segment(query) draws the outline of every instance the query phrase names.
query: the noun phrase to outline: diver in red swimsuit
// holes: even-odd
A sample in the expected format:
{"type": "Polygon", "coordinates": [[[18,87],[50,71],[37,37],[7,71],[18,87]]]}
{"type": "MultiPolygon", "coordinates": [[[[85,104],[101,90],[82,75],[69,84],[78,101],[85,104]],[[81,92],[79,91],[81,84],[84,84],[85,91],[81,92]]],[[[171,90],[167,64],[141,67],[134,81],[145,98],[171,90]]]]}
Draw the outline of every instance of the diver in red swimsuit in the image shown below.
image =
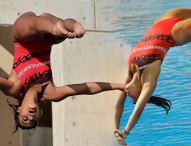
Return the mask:
{"type": "Polygon", "coordinates": [[[161,64],[163,60],[165,53],[166,52],[168,48],[177,46],[177,45],[173,38],[172,33],[171,31],[175,24],[183,19],[176,17],[174,18],[169,18],[154,24],[148,31],[133,48],[132,51],[133,52],[130,56],[128,62],[129,69],[132,76],[133,76],[131,68],[131,64],[133,63],[137,65],[138,66],[140,71],[140,75],[142,75],[143,72],[146,67],[150,64],[157,60],[161,60],[161,64]]]}
{"type": "Polygon", "coordinates": [[[13,65],[13,69],[17,74],[22,84],[22,92],[20,93],[19,100],[21,100],[25,88],[28,82],[32,81],[36,81],[40,83],[41,85],[41,91],[38,96],[39,102],[42,97],[45,90],[51,80],[52,76],[52,72],[50,66],[50,58],[51,46],[44,36],[40,38],[29,42],[14,42],[14,48],[15,48],[13,65]]]}
{"type": "Polygon", "coordinates": [[[14,98],[18,99],[18,105],[13,105],[8,102],[14,113],[15,125],[15,130],[13,133],[17,131],[18,127],[24,129],[28,129],[35,128],[38,122],[41,112],[38,106],[39,102],[53,101],[57,102],[63,100],[68,96],[84,94],[94,94],[105,91],[110,90],[124,90],[125,85],[122,84],[95,82],[90,82],[81,84],[67,85],[60,87],[56,87],[53,82],[51,69],[50,64],[50,57],[51,47],[53,44],[57,44],[63,41],[68,38],[81,38],[85,33],[85,31],[81,24],[73,19],[69,19],[63,20],[52,15],[47,13],[43,13],[39,18],[36,14],[32,12],[27,12],[19,17],[15,22],[13,26],[12,32],[12,36],[14,43],[14,50],[15,48],[13,66],[8,80],[0,77],[0,89],[5,95],[14,97],[14,98]]]}
{"type": "Polygon", "coordinates": [[[147,103],[151,103],[164,108],[167,114],[171,107],[171,102],[168,100],[158,96],[151,96],[155,88],[157,83],[157,79],[160,73],[162,61],[164,60],[165,55],[171,47],[183,45],[191,41],[191,9],[179,8],[181,9],[176,9],[169,12],[165,14],[157,21],[154,24],[148,31],[133,48],[132,53],[129,58],[128,62],[127,77],[125,83],[126,85],[125,90],[127,91],[121,94],[116,106],[115,117],[115,126],[116,130],[114,132],[115,136],[117,140],[120,145],[126,146],[127,144],[124,140],[138,121],[144,108],[147,103]],[[128,122],[124,130],[119,130],[119,125],[121,116],[123,111],[125,99],[127,94],[131,101],[136,104],[133,112],[130,117],[128,122]]]}

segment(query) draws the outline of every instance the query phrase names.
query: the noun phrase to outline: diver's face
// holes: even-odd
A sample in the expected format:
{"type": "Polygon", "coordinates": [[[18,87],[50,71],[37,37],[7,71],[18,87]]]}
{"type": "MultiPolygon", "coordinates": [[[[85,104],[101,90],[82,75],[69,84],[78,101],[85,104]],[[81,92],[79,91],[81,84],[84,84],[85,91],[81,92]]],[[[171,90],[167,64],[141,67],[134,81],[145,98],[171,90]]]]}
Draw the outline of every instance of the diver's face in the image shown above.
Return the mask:
{"type": "Polygon", "coordinates": [[[128,86],[128,83],[125,88],[127,95],[128,97],[129,95],[129,97],[131,101],[131,102],[136,103],[138,99],[141,92],[141,89],[140,89],[135,86],[128,86]]]}
{"type": "Polygon", "coordinates": [[[39,109],[37,105],[33,105],[29,104],[27,105],[23,105],[17,109],[17,113],[19,113],[19,118],[18,116],[20,124],[25,127],[29,127],[33,126],[36,122],[38,118],[39,114],[39,109]]]}

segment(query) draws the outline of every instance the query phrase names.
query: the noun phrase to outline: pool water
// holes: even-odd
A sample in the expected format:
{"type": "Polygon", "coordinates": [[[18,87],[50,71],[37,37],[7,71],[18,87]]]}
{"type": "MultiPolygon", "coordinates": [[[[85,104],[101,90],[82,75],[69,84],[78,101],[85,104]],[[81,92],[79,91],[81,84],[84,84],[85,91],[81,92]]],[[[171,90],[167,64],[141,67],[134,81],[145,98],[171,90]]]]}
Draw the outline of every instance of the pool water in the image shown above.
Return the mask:
{"type": "MultiPolygon", "coordinates": [[[[136,125],[131,132],[131,133],[126,139],[128,146],[184,146],[191,145],[191,43],[185,44],[187,45],[171,48],[167,54],[163,62],[162,66],[162,70],[160,75],[158,79],[158,83],[153,95],[158,95],[165,94],[161,96],[168,99],[172,102],[172,107],[170,111],[166,117],[165,116],[166,114],[164,109],[151,105],[147,104],[145,109],[143,112],[141,117],[136,125]]],[[[116,39],[122,39],[126,43],[131,45],[135,45],[138,41],[146,32],[150,28],[154,22],[158,19],[165,13],[173,9],[178,8],[191,8],[191,0],[185,0],[181,2],[180,0],[162,0],[158,1],[150,0],[121,0],[121,5],[117,6],[110,6],[105,8],[107,13],[110,15],[117,16],[115,21],[112,22],[112,25],[116,28],[115,31],[116,39]]],[[[120,125],[120,129],[124,129],[131,114],[134,108],[134,106],[127,97],[125,104],[125,108],[122,116],[120,125]]]]}

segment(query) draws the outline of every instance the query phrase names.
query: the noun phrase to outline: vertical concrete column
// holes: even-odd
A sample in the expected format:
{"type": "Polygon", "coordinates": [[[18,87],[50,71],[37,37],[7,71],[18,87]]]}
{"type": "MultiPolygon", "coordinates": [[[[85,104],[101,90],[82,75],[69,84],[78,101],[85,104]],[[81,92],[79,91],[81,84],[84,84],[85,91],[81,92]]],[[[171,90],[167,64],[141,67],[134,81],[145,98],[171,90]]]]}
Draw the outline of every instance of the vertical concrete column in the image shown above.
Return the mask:
{"type": "MultiPolygon", "coordinates": [[[[123,83],[125,78],[126,72],[128,54],[130,53],[130,46],[123,45],[121,41],[116,41],[112,33],[102,32],[87,32],[83,39],[68,40],[62,44],[53,48],[52,56],[53,60],[52,61],[54,81],[57,85],[63,85],[87,82],[108,82],[123,83]]],[[[118,96],[120,91],[110,91],[101,93],[94,95],[84,95],[69,97],[63,101],[58,103],[53,103],[53,142],[54,146],[60,145],[67,146],[73,145],[84,146],[113,146],[117,145],[113,135],[113,129],[114,119],[113,114],[118,96]]]]}
{"type": "MultiPolygon", "coordinates": [[[[61,86],[69,84],[88,82],[108,82],[123,83],[126,75],[127,65],[127,60],[131,51],[131,46],[124,45],[122,41],[115,39],[115,34],[111,32],[113,29],[109,21],[111,19],[103,13],[103,9],[110,1],[94,0],[96,1],[89,1],[79,4],[77,8],[81,7],[81,9],[89,10],[88,13],[79,14],[74,12],[74,17],[84,25],[86,30],[87,30],[85,35],[82,39],[67,40],[61,44],[54,46],[51,55],[52,59],[51,60],[52,65],[54,82],[55,82],[57,86],[61,86]],[[89,21],[94,22],[93,26],[89,21]]],[[[60,145],[67,146],[77,145],[80,146],[116,146],[117,144],[114,138],[113,132],[114,122],[114,118],[113,114],[115,109],[115,105],[120,91],[110,91],[106,92],[90,96],[91,95],[84,95],[69,97],[63,101],[58,103],[53,103],[53,145],[56,146],[60,145]]],[[[70,3],[65,3],[66,5],[70,3]]]]}

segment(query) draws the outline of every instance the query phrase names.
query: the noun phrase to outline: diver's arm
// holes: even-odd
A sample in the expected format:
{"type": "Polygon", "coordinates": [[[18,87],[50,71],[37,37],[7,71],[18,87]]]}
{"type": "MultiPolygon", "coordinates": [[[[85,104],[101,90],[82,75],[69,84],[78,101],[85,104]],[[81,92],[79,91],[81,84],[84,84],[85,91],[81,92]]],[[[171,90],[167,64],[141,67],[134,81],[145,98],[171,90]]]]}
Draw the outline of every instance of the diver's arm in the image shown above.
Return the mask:
{"type": "Polygon", "coordinates": [[[57,102],[63,100],[69,96],[78,95],[91,95],[99,93],[104,91],[115,90],[119,90],[123,91],[125,86],[124,84],[111,83],[97,82],[86,82],[88,83],[76,84],[71,85],[67,85],[60,87],[55,87],[55,90],[50,89],[49,91],[45,92],[46,97],[45,97],[44,101],[53,101],[57,102]],[[51,90],[53,91],[50,91],[51,90]],[[50,96],[51,95],[53,96],[50,96]]]}
{"type": "Polygon", "coordinates": [[[120,120],[123,112],[125,99],[126,99],[126,92],[123,92],[122,94],[121,92],[119,98],[115,107],[114,119],[115,129],[119,129],[120,120]]]}
{"type": "Polygon", "coordinates": [[[19,97],[17,96],[19,95],[21,91],[20,91],[21,89],[20,84],[18,82],[14,82],[6,79],[2,77],[0,77],[0,89],[4,94],[8,96],[13,96],[11,97],[18,99],[15,97],[19,97]]]}
{"type": "Polygon", "coordinates": [[[145,84],[144,85],[144,86],[140,95],[135,106],[133,113],[132,113],[126,126],[125,129],[129,134],[130,132],[135,125],[138,121],[142,113],[142,112],[144,109],[147,102],[150,98],[152,94],[155,89],[157,82],[156,80],[145,84]]]}
{"type": "Polygon", "coordinates": [[[118,144],[122,144],[126,146],[126,142],[124,140],[138,121],[147,102],[150,98],[150,97],[156,86],[157,82],[155,81],[156,82],[152,82],[145,84],[139,97],[137,101],[133,112],[130,117],[128,122],[124,130],[122,130],[116,129],[114,132],[118,142],[120,143],[118,144]],[[117,135],[115,134],[119,134],[120,136],[120,137],[117,135]]]}
{"type": "MultiPolygon", "coordinates": [[[[119,129],[119,127],[121,116],[123,112],[124,107],[124,103],[126,99],[126,95],[127,96],[125,91],[121,93],[120,94],[118,100],[115,107],[115,111],[114,115],[115,119],[114,118],[115,125],[115,129],[119,129]]],[[[132,79],[132,77],[129,70],[129,68],[127,65],[127,75],[125,81],[125,85],[129,83],[132,79]]]]}
{"type": "Polygon", "coordinates": [[[147,102],[150,98],[152,94],[156,87],[157,83],[157,79],[160,73],[160,66],[161,62],[162,61],[158,60],[149,65],[144,71],[141,78],[142,85],[142,89],[141,94],[140,94],[135,106],[134,110],[130,117],[126,127],[125,126],[125,131],[124,130],[122,131],[117,129],[116,128],[115,133],[121,133],[124,139],[127,135],[125,132],[129,133],[138,121],[147,102]]]}

